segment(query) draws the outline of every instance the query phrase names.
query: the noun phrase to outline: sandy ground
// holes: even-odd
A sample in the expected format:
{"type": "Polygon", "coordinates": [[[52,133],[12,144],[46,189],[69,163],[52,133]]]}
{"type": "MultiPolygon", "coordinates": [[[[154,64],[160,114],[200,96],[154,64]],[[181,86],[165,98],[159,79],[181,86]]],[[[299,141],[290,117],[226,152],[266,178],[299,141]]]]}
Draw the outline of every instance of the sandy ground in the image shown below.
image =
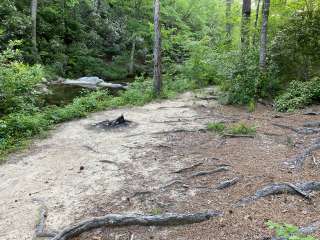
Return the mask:
{"type": "MultiPolygon", "coordinates": [[[[264,225],[267,220],[286,222],[298,225],[304,225],[320,219],[320,194],[315,194],[312,201],[308,201],[298,196],[284,195],[264,198],[246,207],[238,208],[234,206],[239,199],[252,194],[258,189],[273,182],[295,182],[311,180],[320,181],[320,168],[309,158],[303,171],[298,172],[289,170],[282,165],[284,161],[294,156],[311,143],[318,135],[301,136],[291,131],[275,127],[271,123],[279,123],[294,126],[300,126],[306,121],[320,120],[320,116],[305,116],[300,113],[290,114],[275,114],[270,108],[260,105],[254,113],[248,113],[245,108],[222,106],[215,101],[201,100],[195,96],[201,93],[186,93],[173,100],[159,102],[140,107],[107,111],[94,114],[85,119],[65,123],[58,127],[44,140],[38,140],[26,151],[11,156],[8,162],[0,167],[0,240],[32,239],[40,206],[45,205],[48,210],[47,228],[58,230],[74,222],[94,216],[99,216],[109,213],[121,213],[132,212],[157,214],[164,212],[193,212],[209,210],[220,210],[225,213],[224,217],[200,224],[169,228],[145,227],[134,227],[119,229],[101,229],[83,235],[79,239],[93,239],[97,240],[116,239],[210,239],[215,240],[268,239],[270,232],[264,225]],[[220,121],[230,124],[241,121],[258,127],[256,138],[223,138],[216,134],[204,131],[186,132],[171,132],[178,129],[193,130],[206,128],[207,122],[220,121]],[[111,130],[95,129],[92,124],[117,117],[122,114],[133,123],[128,127],[111,130]],[[222,165],[228,165],[231,170],[212,175],[193,178],[189,177],[196,172],[213,169],[222,165]],[[213,190],[220,182],[239,176],[240,182],[233,186],[224,190],[213,190]],[[198,163],[203,165],[178,175],[172,172],[198,163]],[[177,180],[181,182],[168,187],[163,187],[177,180]]],[[[316,152],[313,157],[320,160],[320,152],[316,152]]],[[[206,95],[213,90],[208,89],[201,94],[206,95]]],[[[320,111],[316,105],[314,109],[320,111]]]]}

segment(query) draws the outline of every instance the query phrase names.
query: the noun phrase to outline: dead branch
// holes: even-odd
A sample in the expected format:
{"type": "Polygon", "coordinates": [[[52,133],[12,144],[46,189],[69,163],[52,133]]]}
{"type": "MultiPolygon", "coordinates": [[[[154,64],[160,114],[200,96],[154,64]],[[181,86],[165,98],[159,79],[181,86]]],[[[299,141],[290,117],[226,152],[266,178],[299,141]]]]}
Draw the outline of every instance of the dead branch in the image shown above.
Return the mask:
{"type": "Polygon", "coordinates": [[[220,167],[211,171],[203,171],[195,173],[191,175],[191,178],[199,177],[201,176],[210,175],[221,172],[225,171],[229,171],[229,168],[227,167],[220,167]]]}
{"type": "Polygon", "coordinates": [[[181,173],[191,170],[192,170],[204,164],[202,163],[197,163],[189,167],[183,168],[179,170],[172,172],[177,174],[181,173]]]}
{"type": "Polygon", "coordinates": [[[91,230],[103,227],[119,227],[136,225],[143,226],[171,226],[191,224],[198,223],[212,219],[210,218],[218,217],[224,215],[220,212],[216,211],[208,211],[208,212],[189,214],[179,214],[169,213],[161,215],[154,215],[126,214],[122,215],[116,214],[109,214],[105,216],[93,218],[73,225],[64,229],[51,240],[67,240],[72,238],[78,236],[83,233],[91,230]]]}
{"type": "Polygon", "coordinates": [[[227,180],[220,183],[219,184],[217,187],[217,189],[221,190],[227,188],[228,188],[234,185],[240,181],[240,179],[241,178],[237,177],[230,180],[227,180]]]}
{"type": "Polygon", "coordinates": [[[308,156],[309,156],[315,151],[320,149],[320,139],[317,139],[313,144],[296,157],[292,160],[286,163],[292,168],[297,168],[299,169],[303,167],[304,162],[308,156]]]}
{"type": "Polygon", "coordinates": [[[255,201],[261,198],[262,198],[273,195],[283,194],[287,194],[287,193],[299,195],[305,198],[310,199],[310,193],[313,191],[320,191],[320,182],[316,182],[312,181],[314,182],[294,183],[296,184],[288,183],[275,183],[267,186],[259,190],[252,196],[246,197],[240,200],[237,205],[243,205],[254,202],[255,201]]]}

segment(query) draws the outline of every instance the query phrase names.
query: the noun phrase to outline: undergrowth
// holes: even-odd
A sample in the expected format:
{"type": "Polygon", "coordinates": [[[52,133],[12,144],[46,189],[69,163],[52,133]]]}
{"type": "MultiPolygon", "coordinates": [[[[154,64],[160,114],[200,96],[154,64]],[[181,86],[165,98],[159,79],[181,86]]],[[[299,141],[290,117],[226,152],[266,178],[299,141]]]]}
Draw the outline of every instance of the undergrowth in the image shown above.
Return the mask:
{"type": "Polygon", "coordinates": [[[312,81],[305,82],[295,81],[291,82],[288,88],[285,93],[281,95],[276,99],[275,104],[276,110],[284,112],[287,111],[293,111],[297,109],[311,104],[315,102],[320,101],[320,78],[318,77],[311,80],[312,81]]]}
{"type": "Polygon", "coordinates": [[[223,134],[228,133],[226,134],[243,135],[255,135],[256,133],[256,129],[254,126],[250,126],[244,123],[238,123],[227,127],[224,123],[216,122],[211,122],[213,123],[208,123],[207,128],[210,132],[211,131],[215,132],[219,134],[223,134]]]}

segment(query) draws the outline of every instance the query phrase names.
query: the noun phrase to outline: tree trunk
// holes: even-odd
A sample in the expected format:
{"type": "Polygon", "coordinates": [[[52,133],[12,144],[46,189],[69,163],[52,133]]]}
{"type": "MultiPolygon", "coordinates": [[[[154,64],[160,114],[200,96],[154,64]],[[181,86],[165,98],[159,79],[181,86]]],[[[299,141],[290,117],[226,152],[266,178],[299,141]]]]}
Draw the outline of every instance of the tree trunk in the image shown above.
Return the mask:
{"type": "Polygon", "coordinates": [[[241,40],[242,50],[247,49],[250,43],[250,35],[249,37],[250,30],[250,26],[251,8],[251,0],[243,0],[242,13],[241,33],[241,40]]]}
{"type": "Polygon", "coordinates": [[[38,1],[36,0],[32,0],[31,3],[31,12],[32,30],[32,47],[33,55],[36,62],[38,59],[37,39],[37,13],[38,1]]]}
{"type": "Polygon", "coordinates": [[[161,66],[161,39],[160,18],[160,0],[154,0],[154,30],[155,34],[154,45],[154,90],[156,95],[159,96],[161,92],[162,85],[161,66]]]}
{"type": "Polygon", "coordinates": [[[260,59],[259,64],[260,62],[260,68],[262,71],[266,71],[267,67],[266,59],[267,57],[267,39],[268,23],[270,4],[270,0],[264,0],[263,4],[262,23],[261,31],[260,48],[260,59]]]}
{"type": "Polygon", "coordinates": [[[226,0],[226,28],[227,40],[227,44],[231,44],[232,40],[232,31],[231,14],[232,0],[226,0]]]}
{"type": "Polygon", "coordinates": [[[131,75],[135,74],[134,73],[134,59],[136,47],[136,38],[135,33],[132,38],[132,46],[130,58],[129,73],[131,75]]]}
{"type": "Polygon", "coordinates": [[[258,0],[257,4],[256,13],[254,27],[254,31],[253,42],[254,46],[257,42],[256,40],[257,36],[257,34],[258,28],[257,30],[258,25],[259,15],[260,10],[260,6],[261,0],[258,0]]]}

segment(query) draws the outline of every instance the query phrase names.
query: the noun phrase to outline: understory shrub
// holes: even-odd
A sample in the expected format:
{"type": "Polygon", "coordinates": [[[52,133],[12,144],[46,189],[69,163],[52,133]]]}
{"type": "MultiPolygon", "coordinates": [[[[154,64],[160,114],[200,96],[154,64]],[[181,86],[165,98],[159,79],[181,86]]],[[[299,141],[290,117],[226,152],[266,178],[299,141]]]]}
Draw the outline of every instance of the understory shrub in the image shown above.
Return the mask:
{"type": "Polygon", "coordinates": [[[320,100],[320,78],[317,77],[307,82],[295,81],[291,82],[289,86],[285,92],[277,98],[276,97],[275,106],[276,110],[284,112],[285,111],[293,111],[297,109],[311,104],[315,102],[320,100]]]}

